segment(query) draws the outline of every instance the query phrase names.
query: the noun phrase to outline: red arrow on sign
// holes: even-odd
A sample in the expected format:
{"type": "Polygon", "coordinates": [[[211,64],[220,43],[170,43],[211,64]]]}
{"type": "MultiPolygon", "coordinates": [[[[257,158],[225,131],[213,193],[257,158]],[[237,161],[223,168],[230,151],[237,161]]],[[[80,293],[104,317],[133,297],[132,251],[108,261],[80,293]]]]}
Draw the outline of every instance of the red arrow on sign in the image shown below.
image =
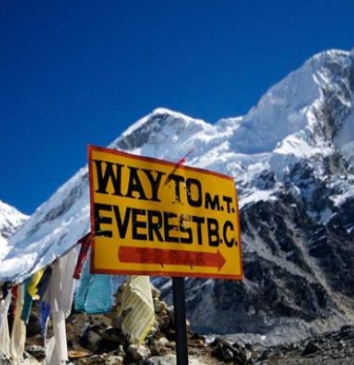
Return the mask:
{"type": "Polygon", "coordinates": [[[121,246],[118,253],[120,262],[127,263],[157,264],[163,265],[181,265],[209,267],[217,267],[219,272],[226,261],[219,250],[215,253],[174,250],[163,249],[143,248],[121,246]]]}

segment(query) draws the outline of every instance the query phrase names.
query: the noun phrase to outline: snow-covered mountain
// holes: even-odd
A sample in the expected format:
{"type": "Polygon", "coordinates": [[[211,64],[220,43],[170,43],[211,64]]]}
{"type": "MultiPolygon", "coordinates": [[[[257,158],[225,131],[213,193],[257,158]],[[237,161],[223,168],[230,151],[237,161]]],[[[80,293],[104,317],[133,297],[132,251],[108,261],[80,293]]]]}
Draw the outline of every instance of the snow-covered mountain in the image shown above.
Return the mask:
{"type": "MultiPolygon", "coordinates": [[[[284,336],[291,329],[291,335],[326,329],[354,320],[354,116],[353,111],[354,71],[354,53],[334,50],[316,55],[269,90],[246,116],[222,119],[213,125],[166,109],[158,109],[134,124],[109,146],[137,154],[176,161],[193,149],[187,164],[217,171],[234,177],[238,191],[240,206],[245,279],[241,282],[216,280],[188,279],[186,285],[188,315],[195,326],[211,332],[233,333],[238,332],[266,333],[272,331],[284,336]]],[[[44,203],[10,241],[11,251],[2,261],[0,267],[0,280],[22,280],[63,253],[89,230],[89,201],[87,168],[83,168],[44,203]]],[[[158,279],[158,283],[168,295],[170,280],[158,279]]]]}
{"type": "Polygon", "coordinates": [[[9,250],[8,241],[9,237],[14,234],[14,233],[29,217],[23,214],[13,207],[5,203],[0,200],[0,260],[7,254],[9,250]]]}

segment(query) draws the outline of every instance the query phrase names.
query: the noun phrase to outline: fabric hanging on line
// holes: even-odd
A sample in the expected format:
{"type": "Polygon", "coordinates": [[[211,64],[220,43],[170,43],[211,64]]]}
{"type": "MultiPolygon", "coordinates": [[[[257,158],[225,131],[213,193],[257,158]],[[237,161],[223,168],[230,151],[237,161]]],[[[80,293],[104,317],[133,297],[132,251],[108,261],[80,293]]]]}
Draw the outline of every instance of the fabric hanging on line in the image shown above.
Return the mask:
{"type": "Polygon", "coordinates": [[[33,300],[37,300],[40,298],[38,292],[38,285],[42,278],[44,273],[45,269],[41,269],[30,278],[25,281],[23,285],[24,285],[24,303],[22,307],[22,311],[21,318],[25,323],[26,324],[28,324],[32,307],[33,300]]]}
{"type": "Polygon", "coordinates": [[[11,355],[10,354],[10,338],[8,322],[8,313],[12,297],[11,292],[8,292],[6,298],[1,300],[0,303],[0,354],[7,356],[11,355]]]}
{"type": "Polygon", "coordinates": [[[53,350],[47,349],[48,353],[48,358],[45,362],[49,365],[60,365],[65,364],[68,359],[68,355],[66,338],[65,319],[70,314],[73,300],[74,286],[73,272],[76,264],[77,256],[77,252],[76,247],[74,247],[60,258],[56,260],[53,266],[52,272],[46,292],[43,297],[43,300],[50,305],[50,309],[53,322],[54,338],[50,340],[50,343],[54,343],[53,350]]]}
{"type": "Polygon", "coordinates": [[[57,365],[58,359],[57,360],[54,353],[55,343],[55,338],[54,336],[49,339],[49,340],[45,342],[45,351],[46,355],[44,364],[47,365],[57,365]]]}
{"type": "Polygon", "coordinates": [[[38,300],[40,297],[38,293],[38,286],[42,278],[45,271],[44,267],[36,273],[30,278],[25,281],[23,285],[24,285],[24,303],[22,307],[22,313],[21,318],[27,325],[29,320],[30,314],[32,307],[33,300],[38,300]]]}
{"type": "Polygon", "coordinates": [[[78,280],[79,279],[80,279],[83,267],[88,255],[89,249],[91,245],[92,240],[91,239],[91,232],[87,234],[79,240],[78,240],[77,244],[81,244],[80,252],[79,255],[76,267],[75,268],[73,277],[78,280]]]}
{"type": "Polygon", "coordinates": [[[1,287],[1,281],[0,283],[1,289],[1,293],[2,293],[0,297],[0,300],[5,299],[7,297],[9,290],[9,285],[6,281],[1,287]]]}
{"type": "Polygon", "coordinates": [[[83,271],[75,295],[75,311],[83,311],[89,314],[105,313],[111,311],[113,304],[113,288],[111,275],[94,275],[90,274],[90,260],[88,259],[84,265],[83,271]]]}
{"type": "Polygon", "coordinates": [[[67,359],[68,359],[67,340],[66,333],[65,318],[65,314],[64,312],[60,312],[58,313],[54,313],[52,317],[54,335],[56,340],[55,349],[56,355],[59,360],[60,365],[61,363],[65,364],[67,359]]]}
{"type": "Polygon", "coordinates": [[[52,268],[51,266],[47,266],[49,267],[45,268],[43,275],[39,283],[38,284],[38,294],[41,299],[42,299],[47,290],[52,272],[52,268]]]}
{"type": "Polygon", "coordinates": [[[12,328],[10,345],[11,365],[16,365],[20,364],[23,360],[23,356],[25,348],[26,334],[26,327],[24,322],[21,318],[22,311],[24,300],[23,289],[21,285],[17,285],[13,290],[15,300],[14,315],[14,319],[12,328]]]}
{"type": "Polygon", "coordinates": [[[91,277],[90,273],[88,272],[89,268],[89,260],[85,263],[81,277],[76,289],[74,301],[74,306],[75,310],[81,312],[85,311],[85,302],[88,295],[89,288],[91,277]]]}
{"type": "Polygon", "coordinates": [[[43,301],[40,301],[39,306],[39,320],[41,328],[41,333],[45,340],[46,337],[46,334],[47,322],[50,315],[51,308],[49,304],[43,301]]]}
{"type": "MultiPolygon", "coordinates": [[[[20,291],[19,292],[18,287],[20,284],[17,285],[13,287],[12,286],[11,292],[13,301],[16,303],[18,298],[19,293],[22,293],[22,291],[20,291]]],[[[14,309],[15,311],[15,306],[14,309]]]]}
{"type": "Polygon", "coordinates": [[[76,264],[77,256],[77,252],[75,247],[74,247],[60,258],[57,259],[53,265],[52,269],[52,273],[49,280],[48,287],[42,299],[51,306],[51,314],[63,311],[67,317],[70,313],[73,300],[74,287],[73,272],[76,264]]]}
{"type": "Polygon", "coordinates": [[[68,359],[67,342],[66,330],[65,323],[65,314],[62,310],[56,313],[53,313],[52,317],[54,337],[49,340],[46,345],[46,365],[64,365],[68,359]]]}
{"type": "Polygon", "coordinates": [[[45,269],[43,268],[33,275],[28,285],[28,286],[27,290],[29,295],[31,296],[33,300],[38,300],[40,297],[38,293],[38,286],[42,278],[45,271],[45,269]]]}
{"type": "Polygon", "coordinates": [[[0,300],[0,330],[1,330],[3,322],[5,320],[5,316],[7,319],[7,313],[11,302],[11,298],[12,296],[10,292],[7,292],[7,296],[0,300]]]}
{"type": "Polygon", "coordinates": [[[28,287],[30,284],[31,278],[29,278],[22,284],[24,295],[24,303],[22,307],[22,311],[21,318],[25,323],[26,324],[28,324],[29,319],[32,306],[32,297],[28,292],[28,287]]]}
{"type": "Polygon", "coordinates": [[[120,314],[123,318],[122,323],[122,331],[128,338],[131,344],[132,343],[140,344],[146,337],[150,331],[155,321],[155,314],[150,281],[148,276],[130,276],[124,289],[122,297],[122,301],[120,309],[120,314]]]}
{"type": "Polygon", "coordinates": [[[46,337],[46,334],[47,322],[50,315],[51,308],[49,304],[43,301],[44,294],[45,294],[49,284],[50,278],[52,273],[52,269],[49,265],[45,270],[43,275],[38,285],[38,294],[41,299],[39,303],[39,320],[41,328],[41,333],[45,341],[46,337]]]}

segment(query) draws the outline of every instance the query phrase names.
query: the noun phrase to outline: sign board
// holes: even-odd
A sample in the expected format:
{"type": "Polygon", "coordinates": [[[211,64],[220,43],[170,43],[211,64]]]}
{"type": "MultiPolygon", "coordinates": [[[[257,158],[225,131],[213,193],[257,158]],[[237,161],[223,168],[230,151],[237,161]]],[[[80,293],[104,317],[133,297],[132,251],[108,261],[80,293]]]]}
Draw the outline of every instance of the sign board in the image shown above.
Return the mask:
{"type": "Polygon", "coordinates": [[[240,230],[236,192],[233,178],[216,173],[152,158],[143,157],[104,148],[89,146],[89,163],[91,210],[91,229],[93,240],[93,246],[91,262],[91,272],[98,273],[145,275],[183,276],[242,279],[242,268],[240,230]]]}

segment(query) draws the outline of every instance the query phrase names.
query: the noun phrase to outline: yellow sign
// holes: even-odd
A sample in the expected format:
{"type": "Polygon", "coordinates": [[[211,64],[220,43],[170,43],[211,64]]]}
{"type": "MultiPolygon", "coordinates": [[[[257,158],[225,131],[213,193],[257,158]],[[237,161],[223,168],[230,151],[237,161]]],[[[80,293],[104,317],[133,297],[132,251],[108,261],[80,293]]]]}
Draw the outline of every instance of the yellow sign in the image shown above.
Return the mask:
{"type": "Polygon", "coordinates": [[[89,160],[91,211],[91,230],[93,238],[93,246],[91,262],[91,273],[102,273],[144,275],[185,276],[242,279],[242,267],[240,230],[236,192],[233,178],[216,173],[156,159],[143,157],[104,148],[89,146],[89,160]]]}

